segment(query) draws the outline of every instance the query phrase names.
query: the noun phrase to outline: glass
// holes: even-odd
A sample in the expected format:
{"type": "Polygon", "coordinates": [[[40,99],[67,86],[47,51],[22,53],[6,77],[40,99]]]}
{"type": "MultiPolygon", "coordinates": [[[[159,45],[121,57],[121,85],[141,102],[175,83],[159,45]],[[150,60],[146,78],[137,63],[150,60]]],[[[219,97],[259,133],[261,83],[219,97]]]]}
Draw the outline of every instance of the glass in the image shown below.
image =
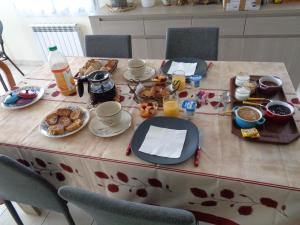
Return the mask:
{"type": "Polygon", "coordinates": [[[166,116],[175,117],[179,115],[179,109],[178,98],[176,94],[174,94],[163,98],[163,105],[164,115],[166,116]]]}
{"type": "Polygon", "coordinates": [[[180,91],[185,89],[186,80],[185,73],[185,72],[181,70],[176,70],[178,71],[174,71],[172,75],[172,83],[175,84],[175,89],[177,87],[178,87],[177,85],[179,85],[179,87],[177,90],[180,91]],[[179,84],[178,84],[175,83],[179,82],[179,84]]]}

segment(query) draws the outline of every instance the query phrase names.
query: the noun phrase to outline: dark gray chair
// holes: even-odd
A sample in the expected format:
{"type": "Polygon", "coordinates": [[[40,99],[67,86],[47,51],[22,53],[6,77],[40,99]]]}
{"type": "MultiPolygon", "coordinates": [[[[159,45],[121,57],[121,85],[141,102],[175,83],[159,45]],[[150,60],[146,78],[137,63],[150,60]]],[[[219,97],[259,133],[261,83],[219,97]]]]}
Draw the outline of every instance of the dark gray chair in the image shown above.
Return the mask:
{"type": "Polygon", "coordinates": [[[188,211],[177,209],[156,206],[130,202],[127,201],[114,199],[102,196],[102,195],[90,192],[77,188],[65,186],[60,188],[58,192],[61,197],[84,210],[92,216],[98,225],[196,225],[196,221],[194,215],[188,211]]]}
{"type": "Polygon", "coordinates": [[[86,56],[89,57],[95,57],[116,58],[132,58],[132,54],[131,37],[130,35],[86,35],[85,38],[85,42],[86,56]]]}
{"type": "Polygon", "coordinates": [[[219,32],[219,28],[204,28],[192,27],[190,28],[169,28],[167,32],[166,41],[166,59],[174,59],[188,57],[197,58],[205,60],[217,60],[218,56],[218,46],[219,32]]]}
{"type": "Polygon", "coordinates": [[[1,61],[8,60],[21,74],[22,75],[24,76],[24,74],[19,68],[8,56],[5,51],[4,46],[4,42],[2,37],[3,29],[3,25],[0,19],[0,47],[1,45],[0,54],[0,59],[1,61]]]}
{"type": "Polygon", "coordinates": [[[10,158],[6,156],[0,155],[0,198],[4,199],[5,204],[11,214],[18,225],[23,225],[21,220],[11,202],[12,201],[29,205],[40,208],[52,210],[64,214],[67,220],[70,225],[75,225],[75,224],[70,214],[67,206],[67,202],[60,198],[57,193],[57,189],[53,186],[47,181],[39,175],[32,170],[10,158]]]}

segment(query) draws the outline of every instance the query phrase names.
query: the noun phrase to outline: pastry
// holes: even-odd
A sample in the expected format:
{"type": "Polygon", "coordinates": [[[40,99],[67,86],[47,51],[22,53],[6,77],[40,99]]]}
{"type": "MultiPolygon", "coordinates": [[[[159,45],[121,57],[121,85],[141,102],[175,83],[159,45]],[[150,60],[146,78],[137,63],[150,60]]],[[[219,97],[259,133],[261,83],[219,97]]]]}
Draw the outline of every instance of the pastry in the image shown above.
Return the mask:
{"type": "Polygon", "coordinates": [[[70,119],[73,121],[77,119],[80,119],[82,115],[82,111],[78,108],[74,110],[73,110],[70,115],[70,119]]]}
{"type": "Polygon", "coordinates": [[[48,115],[45,120],[46,123],[50,126],[51,125],[55,125],[57,123],[58,119],[58,115],[55,113],[51,113],[53,114],[48,115]]]}
{"type": "Polygon", "coordinates": [[[52,135],[59,135],[64,134],[64,126],[60,125],[62,124],[58,124],[56,125],[52,125],[48,127],[48,133],[52,135]]]}
{"type": "Polygon", "coordinates": [[[70,109],[66,108],[58,108],[56,112],[58,116],[62,116],[69,117],[69,115],[70,115],[72,111],[70,109]]]}
{"type": "Polygon", "coordinates": [[[65,131],[71,132],[81,127],[82,123],[82,120],[80,119],[76,119],[75,121],[70,124],[70,125],[65,128],[67,130],[65,131]]]}
{"type": "Polygon", "coordinates": [[[65,116],[61,116],[60,118],[59,116],[58,123],[59,124],[60,124],[64,126],[65,127],[69,126],[72,122],[70,118],[65,116]]]}

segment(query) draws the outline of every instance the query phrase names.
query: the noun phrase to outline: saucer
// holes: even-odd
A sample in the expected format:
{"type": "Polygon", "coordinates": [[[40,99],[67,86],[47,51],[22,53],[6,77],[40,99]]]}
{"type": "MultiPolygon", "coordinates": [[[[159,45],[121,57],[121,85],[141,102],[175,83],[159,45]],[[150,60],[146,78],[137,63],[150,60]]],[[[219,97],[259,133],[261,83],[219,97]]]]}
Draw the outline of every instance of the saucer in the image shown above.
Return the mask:
{"type": "Polygon", "coordinates": [[[155,75],[155,69],[151,67],[146,66],[145,71],[143,75],[141,77],[137,78],[131,74],[129,70],[126,70],[123,74],[124,78],[129,81],[131,80],[138,81],[145,81],[151,78],[155,75]]]}
{"type": "Polygon", "coordinates": [[[130,113],[124,110],[122,110],[122,114],[121,116],[120,123],[114,126],[110,127],[105,125],[95,117],[91,120],[88,126],[89,129],[91,133],[92,133],[96,136],[101,137],[111,137],[116,136],[122,133],[128,129],[131,125],[132,118],[130,113]]]}

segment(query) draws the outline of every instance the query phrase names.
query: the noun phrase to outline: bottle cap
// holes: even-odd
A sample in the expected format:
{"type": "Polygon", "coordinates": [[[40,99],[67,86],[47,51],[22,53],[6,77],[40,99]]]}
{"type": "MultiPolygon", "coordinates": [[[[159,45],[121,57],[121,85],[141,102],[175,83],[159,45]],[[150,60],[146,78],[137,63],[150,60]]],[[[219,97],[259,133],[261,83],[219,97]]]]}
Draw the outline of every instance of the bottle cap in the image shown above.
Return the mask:
{"type": "Polygon", "coordinates": [[[57,46],[55,45],[50,47],[47,49],[50,51],[56,51],[57,50],[57,46]]]}

